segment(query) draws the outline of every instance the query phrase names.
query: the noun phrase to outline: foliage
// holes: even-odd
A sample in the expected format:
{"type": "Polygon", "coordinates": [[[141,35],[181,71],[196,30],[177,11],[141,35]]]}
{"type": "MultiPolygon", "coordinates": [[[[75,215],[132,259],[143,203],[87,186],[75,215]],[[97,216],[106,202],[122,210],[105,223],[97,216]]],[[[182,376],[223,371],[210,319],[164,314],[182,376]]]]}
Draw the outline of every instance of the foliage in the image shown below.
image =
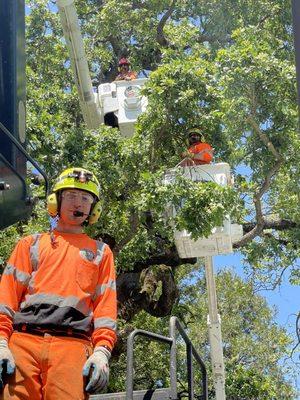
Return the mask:
{"type": "MultiPolygon", "coordinates": [[[[284,379],[284,372],[291,375],[298,373],[290,362],[286,362],[284,367],[279,366],[279,360],[283,357],[287,358],[290,350],[291,340],[283,328],[278,327],[275,321],[275,311],[269,308],[265,300],[254,293],[252,285],[244,281],[228,269],[219,273],[217,277],[217,288],[222,324],[222,332],[226,372],[226,393],[228,399],[250,400],[289,399],[294,398],[294,393],[291,383],[284,379]]],[[[198,267],[186,265],[177,276],[180,293],[180,301],[173,311],[184,325],[188,334],[199,354],[205,362],[209,373],[209,388],[210,398],[214,398],[214,392],[211,383],[210,358],[206,325],[207,305],[204,275],[202,271],[197,271],[198,267]]],[[[162,384],[166,388],[169,384],[169,352],[166,346],[148,345],[146,340],[140,340],[135,347],[135,355],[136,365],[134,381],[136,389],[154,388],[162,384]]],[[[168,318],[156,319],[144,313],[140,313],[132,322],[135,327],[168,336],[168,318]]],[[[113,372],[109,392],[124,390],[125,359],[123,358],[111,367],[113,372]]],[[[185,347],[178,337],[177,343],[178,349],[178,361],[177,365],[180,384],[178,390],[187,390],[187,381],[185,355],[185,347]]],[[[201,382],[201,377],[195,363],[195,382],[201,382]]],[[[195,384],[196,393],[200,394],[200,387],[195,384]]]]}
{"type": "MultiPolygon", "coordinates": [[[[242,280],[228,269],[218,273],[216,281],[220,316],[222,320],[222,332],[223,348],[226,370],[226,392],[229,399],[253,399],[292,398],[293,394],[290,384],[283,379],[284,373],[289,373],[291,377],[296,371],[292,363],[287,361],[292,341],[283,328],[278,327],[274,320],[276,312],[268,307],[264,298],[255,294],[252,284],[242,280]],[[283,357],[286,361],[283,370],[279,365],[279,360],[283,357]]],[[[193,342],[198,349],[202,349],[201,353],[209,363],[209,351],[206,327],[207,304],[205,282],[203,278],[203,271],[198,271],[194,267],[180,284],[182,302],[178,306],[178,315],[185,322],[189,336],[193,338],[193,342]]],[[[211,396],[214,391],[210,388],[211,396]]]]}
{"type": "MultiPolygon", "coordinates": [[[[113,243],[118,272],[135,271],[136,265],[145,265],[152,256],[174,255],[173,228],[186,229],[196,238],[208,235],[212,226],[220,225],[225,215],[231,215],[233,220],[243,224],[245,236],[238,248],[243,254],[253,282],[274,287],[279,283],[285,270],[292,284],[299,284],[299,190],[300,141],[297,132],[297,117],[293,42],[289,0],[236,1],[198,0],[167,1],[119,0],[77,0],[76,5],[84,37],[85,46],[94,84],[113,80],[117,72],[117,60],[124,55],[129,56],[133,68],[149,78],[143,90],[149,101],[147,111],[139,118],[133,138],[123,139],[118,130],[103,126],[94,132],[86,130],[81,114],[55,2],[44,0],[27,0],[27,129],[30,153],[45,170],[51,179],[67,166],[82,165],[96,172],[102,187],[103,212],[99,222],[87,231],[95,237],[102,237],[113,243]],[[234,188],[222,188],[210,183],[192,183],[179,174],[170,186],[165,184],[164,175],[176,166],[187,146],[186,130],[193,125],[201,125],[206,139],[215,149],[215,161],[225,161],[229,163],[235,176],[234,188]],[[170,211],[171,203],[177,210],[177,215],[172,217],[170,211]]],[[[254,295],[252,286],[225,273],[219,277],[220,308],[223,318],[224,353],[226,357],[229,395],[236,399],[284,398],[283,387],[292,399],[292,390],[282,378],[284,371],[279,365],[279,360],[286,352],[289,344],[285,333],[272,323],[273,317],[262,299],[254,295]]],[[[188,323],[188,331],[201,348],[208,349],[205,328],[206,311],[203,299],[204,288],[196,276],[198,294],[190,284],[192,278],[187,268],[177,266],[176,272],[182,285],[180,302],[173,310],[188,323]]],[[[8,256],[14,244],[22,235],[49,229],[43,200],[39,200],[35,213],[27,224],[13,226],[0,233],[1,265],[8,256]]],[[[151,384],[162,377],[165,363],[156,359],[158,348],[154,346],[151,356],[141,364],[156,370],[156,377],[151,384]]],[[[136,326],[163,329],[163,321],[155,321],[143,313],[133,321],[136,326]]],[[[119,366],[115,367],[116,374],[110,389],[119,389],[119,366]]],[[[140,387],[146,381],[140,378],[140,387]]]]}
{"type": "MultiPolygon", "coordinates": [[[[89,61],[95,82],[114,78],[118,56],[129,53],[133,68],[147,74],[152,71],[144,91],[149,101],[147,112],[140,117],[134,137],[128,141],[121,138],[117,131],[103,127],[93,133],[85,130],[78,106],[77,94],[72,81],[67,51],[61,38],[62,32],[55,5],[44,1],[28,0],[27,30],[28,78],[28,134],[32,148],[31,153],[52,177],[67,165],[83,164],[95,169],[102,183],[104,211],[101,222],[92,231],[95,236],[111,235],[117,245],[118,263],[120,270],[132,269],[139,253],[143,260],[156,248],[158,235],[168,239],[159,250],[170,249],[171,235],[163,221],[162,211],[166,204],[168,189],[159,184],[160,174],[177,164],[186,146],[186,128],[201,124],[206,138],[215,148],[215,160],[227,160],[237,175],[235,189],[240,195],[239,203],[235,200],[235,219],[241,223],[250,221],[257,222],[255,195],[268,181],[268,186],[259,199],[264,220],[291,221],[291,228],[264,230],[241,248],[250,266],[262,272],[254,275],[260,277],[271,269],[284,270],[293,265],[299,254],[299,221],[298,192],[299,138],[296,133],[297,120],[293,44],[289,1],[285,0],[235,3],[229,0],[220,3],[213,0],[209,2],[187,0],[177,5],[166,2],[134,2],[109,0],[105,2],[77,0],[76,4],[83,31],[89,61]],[[270,141],[283,161],[277,174],[267,175],[277,162],[274,154],[262,139],[261,133],[270,141]],[[154,225],[151,230],[144,224],[147,205],[152,207],[154,225]],[[254,119],[261,132],[255,130],[249,121],[249,115],[254,119]],[[145,193],[150,184],[154,185],[152,193],[145,193]]],[[[187,201],[176,222],[178,227],[190,230],[194,237],[207,235],[212,223],[219,223],[233,197],[218,190],[196,189],[190,184],[186,190],[177,186],[173,199],[183,191],[193,194],[187,201]],[[208,210],[196,218],[193,209],[199,207],[208,210]]],[[[297,269],[292,267],[291,282],[298,282],[297,269]]],[[[269,273],[269,280],[274,283],[273,275],[269,273]]]]}

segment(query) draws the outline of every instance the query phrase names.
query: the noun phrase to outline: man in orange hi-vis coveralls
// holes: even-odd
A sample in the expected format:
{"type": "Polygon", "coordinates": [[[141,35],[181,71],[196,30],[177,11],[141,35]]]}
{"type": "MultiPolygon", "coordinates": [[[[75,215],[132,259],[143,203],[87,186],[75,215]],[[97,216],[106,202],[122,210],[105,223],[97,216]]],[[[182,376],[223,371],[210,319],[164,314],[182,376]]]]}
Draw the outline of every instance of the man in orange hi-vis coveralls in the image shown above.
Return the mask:
{"type": "Polygon", "coordinates": [[[132,80],[137,79],[137,74],[135,71],[131,71],[130,68],[130,63],[127,58],[122,58],[119,60],[118,69],[119,73],[115,79],[116,81],[125,80],[132,80]]]}
{"type": "Polygon", "coordinates": [[[184,161],[189,165],[192,163],[197,165],[210,164],[213,158],[213,149],[211,145],[205,142],[204,137],[201,131],[201,129],[197,128],[191,128],[188,132],[188,138],[190,147],[187,152],[182,155],[183,158],[188,158],[189,160],[184,161]],[[191,162],[188,161],[191,160],[191,162]]]}
{"type": "Polygon", "coordinates": [[[0,288],[0,384],[3,388],[5,380],[7,382],[1,395],[1,399],[36,400],[71,400],[88,399],[88,393],[94,393],[103,389],[108,384],[110,355],[116,341],[116,294],[115,271],[112,252],[106,244],[92,239],[83,232],[83,225],[95,223],[100,216],[99,183],[93,173],[81,168],[70,168],[61,173],[54,185],[53,192],[48,198],[48,212],[52,217],[57,216],[58,220],[56,228],[48,233],[36,234],[25,237],[18,242],[3,273],[0,288]]]}

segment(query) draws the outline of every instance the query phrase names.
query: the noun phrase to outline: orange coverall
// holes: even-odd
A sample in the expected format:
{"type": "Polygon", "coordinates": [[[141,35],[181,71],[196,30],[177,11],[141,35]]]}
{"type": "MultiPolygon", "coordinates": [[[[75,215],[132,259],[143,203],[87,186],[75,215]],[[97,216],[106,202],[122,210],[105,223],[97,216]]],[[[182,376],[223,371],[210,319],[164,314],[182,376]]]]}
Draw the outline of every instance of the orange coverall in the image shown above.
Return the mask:
{"type": "Polygon", "coordinates": [[[49,233],[33,235],[21,239],[14,250],[3,273],[0,285],[0,337],[9,339],[9,347],[16,361],[16,372],[4,389],[3,399],[25,400],[64,400],[85,399],[84,389],[85,383],[82,374],[82,366],[92,352],[92,346],[105,346],[111,350],[116,342],[116,295],[115,272],[112,252],[106,244],[93,240],[83,233],[77,234],[54,232],[55,241],[52,245],[49,233]]]}
{"type": "Polygon", "coordinates": [[[130,80],[137,79],[137,73],[133,71],[129,71],[127,72],[118,74],[116,78],[115,77],[115,81],[124,80],[130,80]]]}
{"type": "Polygon", "coordinates": [[[212,161],[213,157],[213,148],[208,143],[200,142],[189,147],[188,152],[192,154],[192,159],[196,165],[207,164],[208,164],[212,161]]]}

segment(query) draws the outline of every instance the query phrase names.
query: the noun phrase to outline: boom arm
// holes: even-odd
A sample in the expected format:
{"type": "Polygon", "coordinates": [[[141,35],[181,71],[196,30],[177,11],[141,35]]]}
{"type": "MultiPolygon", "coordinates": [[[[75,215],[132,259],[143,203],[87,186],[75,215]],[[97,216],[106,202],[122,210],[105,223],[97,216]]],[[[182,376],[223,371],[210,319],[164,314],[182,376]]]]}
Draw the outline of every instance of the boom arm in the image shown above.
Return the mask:
{"type": "Polygon", "coordinates": [[[63,29],[64,35],[68,49],[72,68],[74,73],[75,81],[79,94],[80,105],[84,119],[89,129],[97,129],[103,121],[103,116],[101,109],[97,103],[93,90],[87,61],[82,38],[77,14],[74,3],[74,0],[57,0],[57,4],[63,29]]]}

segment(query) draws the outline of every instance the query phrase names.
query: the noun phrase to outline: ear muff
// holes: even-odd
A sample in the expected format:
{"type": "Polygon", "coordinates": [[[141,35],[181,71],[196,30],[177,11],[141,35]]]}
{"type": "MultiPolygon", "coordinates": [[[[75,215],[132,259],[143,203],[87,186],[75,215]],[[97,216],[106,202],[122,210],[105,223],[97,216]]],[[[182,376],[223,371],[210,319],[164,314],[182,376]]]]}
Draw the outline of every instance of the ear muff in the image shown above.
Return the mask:
{"type": "Polygon", "coordinates": [[[100,216],[102,210],[102,206],[100,200],[99,202],[98,200],[91,210],[90,215],[88,219],[88,224],[91,225],[97,222],[100,216]]]}
{"type": "Polygon", "coordinates": [[[51,193],[47,198],[47,207],[48,213],[49,213],[51,217],[55,217],[57,215],[58,211],[58,204],[57,197],[56,193],[51,193]]]}

